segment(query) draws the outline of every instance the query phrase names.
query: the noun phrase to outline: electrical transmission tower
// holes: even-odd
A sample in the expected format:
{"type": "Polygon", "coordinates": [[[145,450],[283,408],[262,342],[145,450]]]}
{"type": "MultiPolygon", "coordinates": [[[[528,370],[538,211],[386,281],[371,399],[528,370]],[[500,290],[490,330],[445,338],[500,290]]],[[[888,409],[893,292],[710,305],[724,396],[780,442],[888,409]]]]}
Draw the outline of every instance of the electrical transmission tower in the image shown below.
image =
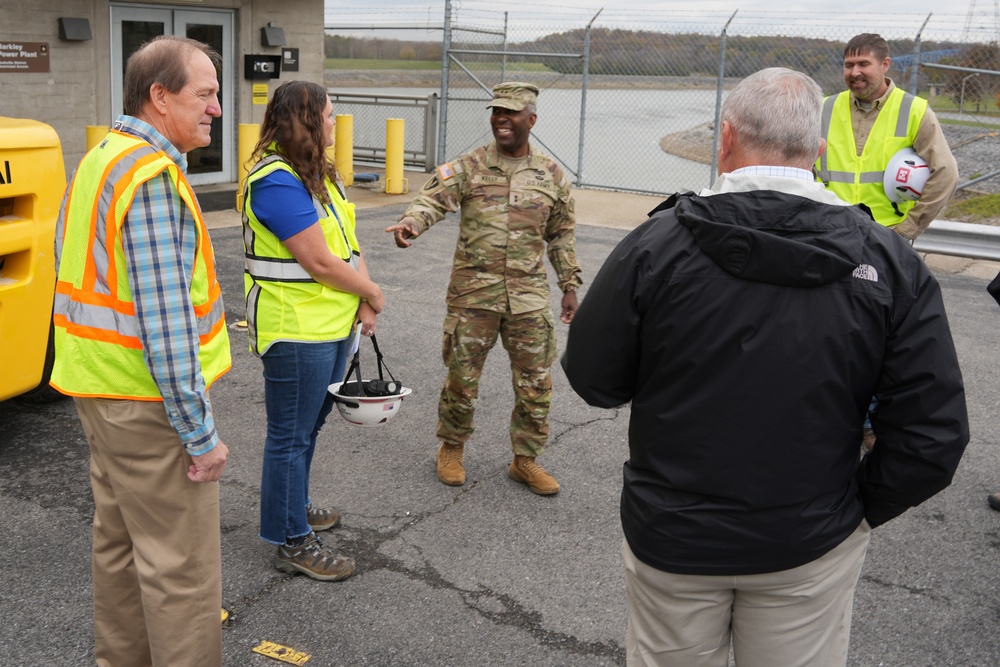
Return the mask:
{"type": "MultiPolygon", "coordinates": [[[[970,41],[973,26],[980,20],[985,19],[985,16],[981,17],[977,17],[976,4],[976,0],[970,0],[970,4],[965,23],[962,37],[962,41],[966,42],[970,41]]],[[[994,43],[1000,43],[1000,0],[993,0],[993,28],[991,36],[986,26],[986,36],[985,41],[991,41],[994,43]]],[[[987,10],[984,6],[983,13],[987,10]]],[[[983,21],[984,28],[987,24],[983,21]]]]}

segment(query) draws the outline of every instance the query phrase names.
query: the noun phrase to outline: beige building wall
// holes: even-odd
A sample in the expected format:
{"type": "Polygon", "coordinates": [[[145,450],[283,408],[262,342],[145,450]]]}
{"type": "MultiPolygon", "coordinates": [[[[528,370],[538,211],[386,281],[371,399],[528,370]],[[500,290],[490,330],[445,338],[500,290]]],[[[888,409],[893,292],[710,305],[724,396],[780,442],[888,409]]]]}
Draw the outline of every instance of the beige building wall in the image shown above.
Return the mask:
{"type": "Polygon", "coordinates": [[[0,43],[21,42],[48,42],[50,72],[0,72],[0,115],[39,120],[52,125],[60,136],[66,164],[75,166],[82,155],[85,144],[85,125],[97,123],[99,95],[95,94],[103,80],[103,87],[108,90],[107,73],[110,65],[100,61],[96,46],[99,41],[104,45],[103,52],[109,52],[107,33],[107,11],[105,2],[103,26],[105,35],[101,38],[97,9],[93,0],[4,0],[0,5],[0,43]],[[58,17],[88,18],[95,40],[78,42],[61,41],[58,36],[58,17]]]}
{"type": "MultiPolygon", "coordinates": [[[[0,43],[19,42],[43,42],[49,45],[49,72],[0,71],[0,115],[40,120],[53,126],[61,139],[67,172],[71,172],[82,157],[86,146],[86,126],[111,124],[111,48],[110,5],[108,0],[1,0],[0,5],[0,43]],[[59,39],[58,17],[87,18],[94,39],[86,41],[63,41],[59,39]]],[[[256,82],[268,84],[269,92],[286,80],[299,79],[323,82],[323,37],[324,11],[323,0],[210,0],[177,2],[147,0],[141,3],[117,2],[120,6],[138,5],[171,7],[180,10],[234,10],[234,62],[225,63],[226,72],[236,84],[236,101],[224,109],[225,114],[236,114],[235,129],[241,123],[261,123],[264,106],[252,104],[252,81],[244,79],[243,54],[281,55],[281,48],[261,46],[261,28],[271,22],[284,30],[287,46],[299,48],[299,72],[281,73],[280,79],[256,82]]],[[[230,158],[235,166],[236,150],[230,158]]]]}
{"type": "Polygon", "coordinates": [[[285,81],[299,79],[323,83],[324,40],[324,0],[230,0],[233,8],[239,7],[244,20],[237,23],[239,61],[236,65],[239,79],[238,94],[238,104],[240,108],[240,123],[259,123],[263,121],[264,105],[252,105],[252,83],[268,83],[269,92],[285,81]],[[261,29],[270,22],[283,29],[288,47],[299,48],[299,72],[283,72],[278,80],[250,81],[243,77],[243,53],[280,55],[281,47],[265,47],[261,45],[261,29]]]}

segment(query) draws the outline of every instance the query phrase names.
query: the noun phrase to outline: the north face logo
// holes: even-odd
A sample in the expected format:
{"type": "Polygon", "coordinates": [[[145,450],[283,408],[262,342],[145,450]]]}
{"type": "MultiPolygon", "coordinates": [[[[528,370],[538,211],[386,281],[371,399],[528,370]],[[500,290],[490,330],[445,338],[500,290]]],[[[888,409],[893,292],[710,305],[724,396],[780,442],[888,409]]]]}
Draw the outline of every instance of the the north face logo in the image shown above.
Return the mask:
{"type": "Polygon", "coordinates": [[[878,274],[875,268],[866,264],[861,264],[853,271],[852,276],[858,279],[868,280],[874,282],[878,282],[878,274]]]}

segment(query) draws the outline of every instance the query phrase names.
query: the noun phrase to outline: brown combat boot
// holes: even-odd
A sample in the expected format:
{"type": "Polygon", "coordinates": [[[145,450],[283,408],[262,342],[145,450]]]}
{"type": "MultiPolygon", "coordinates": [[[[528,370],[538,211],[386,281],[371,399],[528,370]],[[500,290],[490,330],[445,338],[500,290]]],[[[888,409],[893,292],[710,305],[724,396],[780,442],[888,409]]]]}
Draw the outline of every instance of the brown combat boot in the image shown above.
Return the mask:
{"type": "Polygon", "coordinates": [[[462,486],[465,482],[465,473],[462,461],[463,455],[464,445],[450,445],[442,442],[437,452],[437,474],[440,481],[446,485],[457,486],[462,486]]]}
{"type": "Polygon", "coordinates": [[[560,490],[560,484],[536,462],[535,457],[516,455],[509,469],[509,476],[514,480],[526,484],[532,492],[541,495],[550,495],[557,494],[560,490]]]}

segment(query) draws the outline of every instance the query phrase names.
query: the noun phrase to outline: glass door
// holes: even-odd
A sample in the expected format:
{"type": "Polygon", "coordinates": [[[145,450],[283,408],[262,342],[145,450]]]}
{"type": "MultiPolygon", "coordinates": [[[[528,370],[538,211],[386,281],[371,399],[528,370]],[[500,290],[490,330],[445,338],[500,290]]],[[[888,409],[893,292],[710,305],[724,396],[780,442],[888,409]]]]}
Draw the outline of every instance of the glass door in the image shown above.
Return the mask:
{"type": "Polygon", "coordinates": [[[233,11],[204,11],[189,9],[180,10],[135,6],[112,6],[112,112],[115,117],[122,112],[122,93],[124,70],[129,56],[150,38],[165,34],[180,35],[206,43],[223,56],[223,66],[218,73],[220,84],[220,102],[223,112],[221,117],[213,120],[211,145],[188,152],[188,177],[192,184],[227,183],[235,180],[234,159],[235,113],[233,72],[238,71],[233,54],[233,11]]]}

